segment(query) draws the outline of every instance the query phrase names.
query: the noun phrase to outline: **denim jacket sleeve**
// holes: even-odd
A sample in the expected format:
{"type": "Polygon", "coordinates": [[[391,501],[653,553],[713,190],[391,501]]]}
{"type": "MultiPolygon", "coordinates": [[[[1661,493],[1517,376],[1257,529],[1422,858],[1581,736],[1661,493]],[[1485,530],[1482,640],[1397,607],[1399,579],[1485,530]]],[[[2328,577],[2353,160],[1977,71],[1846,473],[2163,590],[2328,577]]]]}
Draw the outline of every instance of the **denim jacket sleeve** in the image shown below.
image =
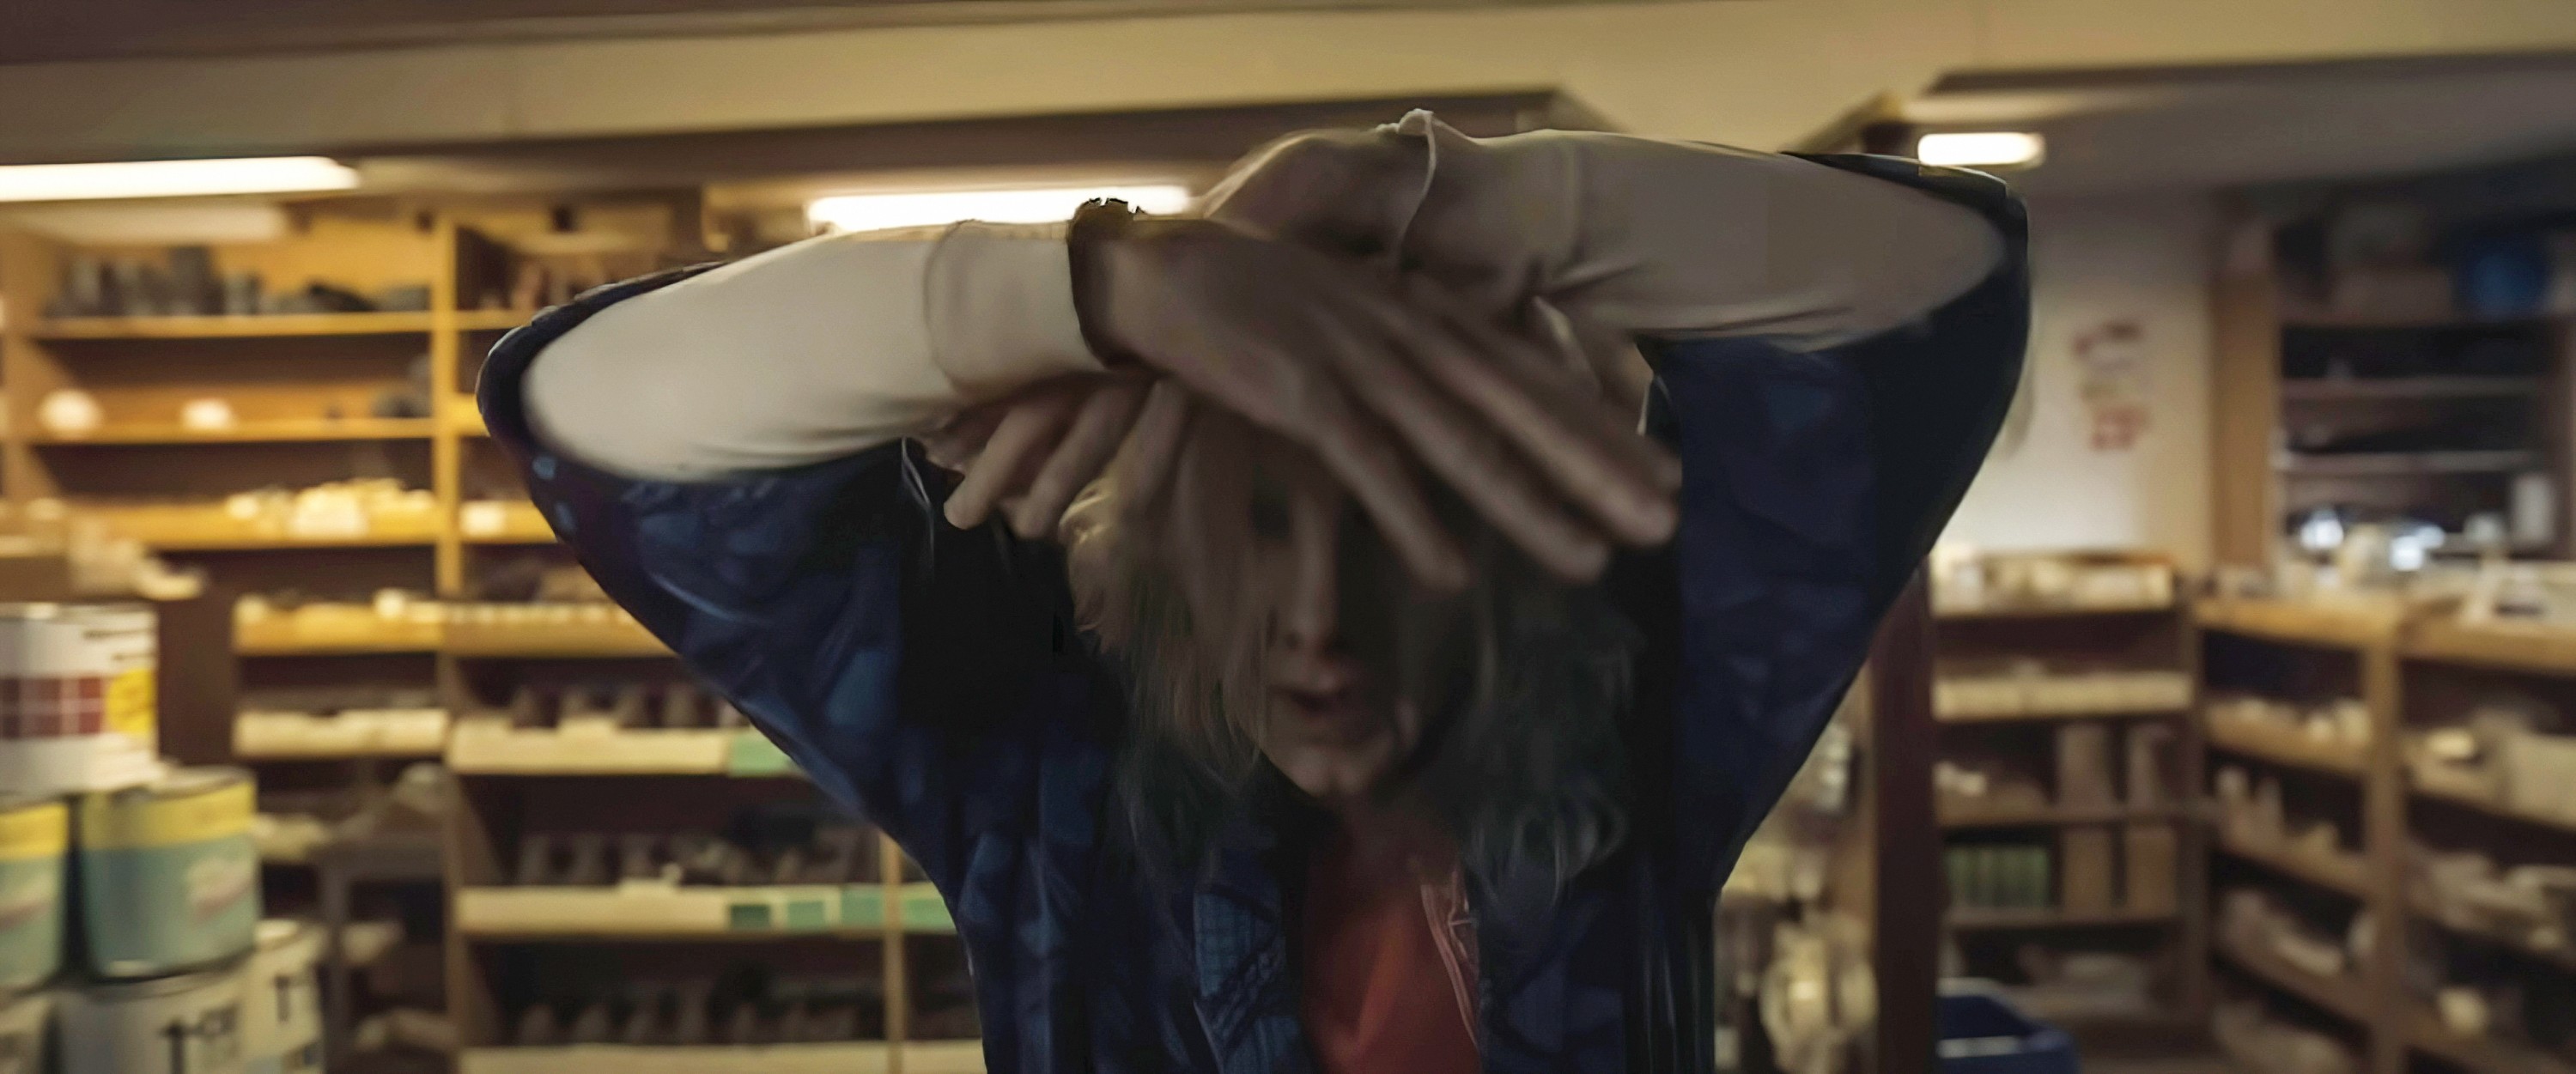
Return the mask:
{"type": "Polygon", "coordinates": [[[500,341],[486,363],[478,398],[492,436],[523,466],[533,501],[606,591],[781,746],[824,791],[889,831],[938,882],[955,876],[975,835],[1032,807],[1023,798],[1044,744],[1082,730],[1038,726],[1051,706],[1029,703],[1050,669],[1068,657],[1060,558],[1011,540],[999,526],[960,532],[937,521],[937,481],[912,445],[902,441],[829,462],[700,484],[625,479],[549,450],[530,433],[521,398],[522,376],[544,347],[605,307],[701,271],[685,269],[606,287],[545,313],[500,341]]]}
{"type": "Polygon", "coordinates": [[[1818,162],[1916,187],[1979,211],[2004,239],[2004,260],[1983,282],[1912,324],[1820,352],[1794,352],[1753,337],[1674,342],[1649,347],[1659,373],[1649,426],[1673,443],[1685,464],[1682,516],[1672,555],[1676,597],[1664,612],[1672,659],[1669,784],[1650,777],[1678,864],[1678,879],[1696,886],[1721,884],[1749,836],[1780,796],[1866,659],[1877,624],[1949,520],[1999,429],[2019,379],[2029,319],[2025,221],[2020,204],[2001,182],[1983,175],[1887,158],[1829,157],[1818,162]]]}

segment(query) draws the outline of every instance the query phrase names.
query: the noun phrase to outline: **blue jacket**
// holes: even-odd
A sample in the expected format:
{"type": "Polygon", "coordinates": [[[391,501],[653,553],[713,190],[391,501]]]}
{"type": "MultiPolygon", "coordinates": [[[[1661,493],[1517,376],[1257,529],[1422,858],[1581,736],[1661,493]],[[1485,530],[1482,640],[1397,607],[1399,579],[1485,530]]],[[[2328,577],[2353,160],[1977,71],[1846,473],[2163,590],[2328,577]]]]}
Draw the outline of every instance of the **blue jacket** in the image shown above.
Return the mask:
{"type": "MultiPolygon", "coordinates": [[[[521,408],[520,377],[539,350],[602,308],[685,276],[684,270],[602,289],[541,315],[496,346],[479,391],[491,432],[523,461],[533,498],[605,589],[779,743],[829,796],[859,809],[906,847],[949,902],[972,966],[990,1070],[1001,1072],[1301,1071],[1311,1066],[1300,1031],[1295,936],[1304,826],[1278,818],[1242,818],[1201,876],[1159,884],[1132,867],[1103,811],[1122,703],[1071,618],[1060,552],[989,527],[960,532],[939,521],[941,488],[914,445],[896,444],[828,463],[699,485],[623,480],[550,453],[530,436],[521,408]]],[[[1633,834],[1607,861],[1575,878],[1551,904],[1507,912],[1477,904],[1483,1063],[1490,1072],[1710,1071],[1713,900],[1747,836],[1775,801],[1858,670],[1878,620],[1955,507],[2000,424],[2018,377],[2029,311],[2019,203],[1993,178],[1881,158],[1823,158],[1975,207],[2004,235],[2005,263],[1974,290],[1914,324],[1822,353],[1793,353],[1753,338],[1649,344],[1659,375],[1647,422],[1684,460],[1680,529],[1668,548],[1619,562],[1608,583],[1646,638],[1629,722],[1633,834]]]]}

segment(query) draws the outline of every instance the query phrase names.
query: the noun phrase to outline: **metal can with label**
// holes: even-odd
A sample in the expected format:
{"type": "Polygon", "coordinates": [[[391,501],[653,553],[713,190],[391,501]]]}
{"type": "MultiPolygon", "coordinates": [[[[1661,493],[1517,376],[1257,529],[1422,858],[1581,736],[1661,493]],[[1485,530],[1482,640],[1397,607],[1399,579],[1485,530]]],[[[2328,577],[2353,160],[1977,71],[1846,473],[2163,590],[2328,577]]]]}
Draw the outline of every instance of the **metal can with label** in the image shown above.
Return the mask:
{"type": "Polygon", "coordinates": [[[49,1018],[53,1005],[52,995],[42,992],[32,992],[9,996],[0,996],[0,1074],[48,1074],[52,1069],[48,1062],[49,1018]]]}
{"type": "Polygon", "coordinates": [[[251,951],[260,914],[259,863],[251,835],[255,793],[249,774],[236,768],[205,767],[176,770],[147,786],[83,797],[78,819],[83,930],[92,973],[111,978],[155,976],[224,962],[251,951]]]}
{"type": "Polygon", "coordinates": [[[220,970],[64,991],[58,995],[56,1011],[62,1074],[242,1074],[244,1060],[242,974],[238,965],[220,970]]]}
{"type": "Polygon", "coordinates": [[[243,968],[245,1074],[313,1074],[323,1069],[321,1018],[316,969],[321,951],[322,930],[307,922],[269,918],[258,923],[256,949],[243,968]]]}
{"type": "Polygon", "coordinates": [[[149,607],[130,605],[0,604],[0,786],[19,794],[50,796],[110,790],[149,782],[163,769],[157,755],[157,622],[149,607]]]}
{"type": "Polygon", "coordinates": [[[58,969],[63,945],[64,864],[69,840],[69,811],[60,800],[0,800],[0,996],[46,982],[58,969]]]}

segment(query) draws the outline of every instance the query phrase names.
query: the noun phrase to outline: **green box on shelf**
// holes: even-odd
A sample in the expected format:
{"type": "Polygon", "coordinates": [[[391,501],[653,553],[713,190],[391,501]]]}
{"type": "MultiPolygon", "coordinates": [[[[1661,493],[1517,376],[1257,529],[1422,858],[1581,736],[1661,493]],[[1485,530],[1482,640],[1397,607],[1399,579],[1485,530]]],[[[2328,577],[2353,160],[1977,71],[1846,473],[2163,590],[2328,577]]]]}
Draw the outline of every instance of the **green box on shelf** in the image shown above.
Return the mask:
{"type": "Polygon", "coordinates": [[[797,772],[795,765],[773,742],[757,731],[746,730],[737,734],[732,741],[727,762],[726,773],[739,777],[767,777],[788,775],[797,772]]]}
{"type": "Polygon", "coordinates": [[[844,927],[867,928],[881,928],[886,922],[886,903],[884,889],[879,885],[845,885],[840,891],[840,922],[844,927]]]}
{"type": "Polygon", "coordinates": [[[907,932],[953,932],[956,927],[944,901],[933,887],[927,884],[911,884],[905,886],[901,896],[900,908],[903,927],[907,932]]]}

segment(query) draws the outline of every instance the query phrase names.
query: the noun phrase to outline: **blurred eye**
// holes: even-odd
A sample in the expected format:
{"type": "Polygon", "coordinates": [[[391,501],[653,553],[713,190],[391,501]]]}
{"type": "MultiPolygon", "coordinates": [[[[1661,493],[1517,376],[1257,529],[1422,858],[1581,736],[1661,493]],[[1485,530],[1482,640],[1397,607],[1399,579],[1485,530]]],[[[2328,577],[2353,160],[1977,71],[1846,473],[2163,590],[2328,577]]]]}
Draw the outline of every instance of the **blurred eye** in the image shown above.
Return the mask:
{"type": "Polygon", "coordinates": [[[1255,535],[1264,539],[1283,540],[1290,536],[1291,526],[1290,510],[1287,498],[1279,489],[1265,485],[1257,485],[1250,496],[1249,503],[1250,524],[1255,535]]]}

